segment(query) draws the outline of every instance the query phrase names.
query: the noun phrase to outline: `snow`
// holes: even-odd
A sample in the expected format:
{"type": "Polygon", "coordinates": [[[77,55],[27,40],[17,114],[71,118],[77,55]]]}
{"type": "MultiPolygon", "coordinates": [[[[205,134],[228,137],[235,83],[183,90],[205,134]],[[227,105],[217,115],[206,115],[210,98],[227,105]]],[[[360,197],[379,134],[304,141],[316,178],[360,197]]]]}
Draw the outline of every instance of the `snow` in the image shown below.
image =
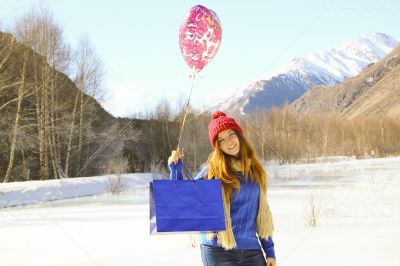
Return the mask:
{"type": "MultiPolygon", "coordinates": [[[[48,201],[103,194],[107,192],[110,181],[116,179],[116,176],[110,176],[105,176],[88,177],[76,178],[72,178],[43,181],[35,181],[17,182],[2,184],[0,192],[0,208],[43,202],[48,201]]],[[[152,174],[131,174],[123,176],[124,183],[126,188],[140,188],[147,187],[150,180],[152,180],[152,174]]]]}
{"type": "MultiPolygon", "coordinates": [[[[0,199],[4,207],[13,201],[28,204],[0,209],[0,241],[1,265],[185,265],[202,266],[198,247],[193,248],[189,234],[175,234],[149,235],[148,181],[152,179],[152,174],[130,174],[125,176],[126,192],[120,195],[105,194],[108,180],[107,176],[45,181],[36,181],[2,184],[0,188],[0,199]],[[84,197],[74,196],[92,195],[84,197]]],[[[281,165],[275,162],[269,162],[265,165],[270,177],[268,197],[275,224],[274,239],[278,265],[327,265],[374,265],[397,266],[399,261],[400,213],[400,157],[358,159],[345,157],[321,158],[310,164],[305,163],[281,165]],[[310,197],[314,197],[321,210],[319,224],[313,228],[305,226],[310,207],[310,197]]]]}

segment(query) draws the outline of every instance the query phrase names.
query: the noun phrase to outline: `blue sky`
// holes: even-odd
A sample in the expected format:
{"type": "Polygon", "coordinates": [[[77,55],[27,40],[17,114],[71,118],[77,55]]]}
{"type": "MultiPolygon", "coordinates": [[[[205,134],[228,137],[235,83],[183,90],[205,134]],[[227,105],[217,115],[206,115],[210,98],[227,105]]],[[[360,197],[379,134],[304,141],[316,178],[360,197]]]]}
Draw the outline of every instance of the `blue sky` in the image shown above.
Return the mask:
{"type": "Polygon", "coordinates": [[[190,83],[188,77],[190,73],[180,54],[178,39],[179,27],[183,17],[192,5],[201,4],[215,11],[219,16],[222,27],[222,41],[219,52],[214,59],[200,74],[195,80],[192,99],[194,105],[206,107],[209,100],[222,94],[229,93],[260,76],[266,75],[289,62],[294,56],[303,56],[311,52],[334,47],[368,33],[379,32],[386,33],[400,40],[400,0],[362,0],[248,1],[241,0],[209,1],[172,0],[166,1],[137,1],[51,0],[3,0],[0,4],[1,26],[6,27],[12,24],[13,18],[17,17],[39,2],[47,4],[64,29],[68,40],[74,47],[82,35],[87,35],[104,64],[106,72],[105,87],[107,94],[103,104],[109,112],[117,116],[127,116],[139,112],[145,113],[162,99],[168,99],[175,107],[185,101],[189,92],[190,83]]]}

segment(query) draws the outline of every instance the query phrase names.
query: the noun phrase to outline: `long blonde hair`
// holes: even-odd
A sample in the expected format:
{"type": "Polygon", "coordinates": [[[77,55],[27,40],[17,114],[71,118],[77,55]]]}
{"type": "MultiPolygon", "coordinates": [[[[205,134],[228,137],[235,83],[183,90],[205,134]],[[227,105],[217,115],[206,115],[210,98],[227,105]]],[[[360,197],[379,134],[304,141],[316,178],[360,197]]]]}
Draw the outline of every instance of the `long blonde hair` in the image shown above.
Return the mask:
{"type": "MultiPolygon", "coordinates": [[[[226,196],[230,199],[233,189],[240,190],[240,182],[237,177],[232,168],[232,163],[233,157],[225,154],[220,147],[220,144],[217,138],[214,151],[209,155],[207,163],[208,167],[208,172],[206,176],[207,179],[215,178],[220,179],[226,196]]],[[[246,181],[249,177],[253,183],[259,184],[262,189],[266,192],[267,182],[267,174],[258,159],[257,159],[255,150],[242,134],[236,131],[234,131],[238,137],[240,145],[239,156],[241,172],[246,181]]]]}

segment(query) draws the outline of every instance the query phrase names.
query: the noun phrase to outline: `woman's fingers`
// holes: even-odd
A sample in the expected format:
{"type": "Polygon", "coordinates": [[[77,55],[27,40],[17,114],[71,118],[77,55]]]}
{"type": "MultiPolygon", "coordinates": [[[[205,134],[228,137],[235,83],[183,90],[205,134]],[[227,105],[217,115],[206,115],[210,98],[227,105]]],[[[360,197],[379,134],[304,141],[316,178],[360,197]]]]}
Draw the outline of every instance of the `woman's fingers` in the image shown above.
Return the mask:
{"type": "Polygon", "coordinates": [[[168,164],[171,164],[173,162],[175,164],[176,164],[178,160],[177,155],[177,151],[173,150],[171,153],[171,155],[168,159],[168,164]]]}
{"type": "Polygon", "coordinates": [[[168,159],[168,164],[172,164],[170,163],[174,162],[172,163],[177,164],[178,160],[184,156],[183,151],[179,150],[174,150],[171,152],[171,156],[168,159]]]}
{"type": "Polygon", "coordinates": [[[182,157],[183,157],[183,152],[179,150],[175,151],[173,151],[173,155],[175,159],[176,157],[176,161],[177,160],[182,157]]]}
{"type": "Polygon", "coordinates": [[[267,266],[276,266],[276,260],[272,258],[267,258],[267,266]]]}
{"type": "Polygon", "coordinates": [[[175,158],[176,152],[174,149],[171,153],[171,155],[168,159],[168,164],[171,164],[173,161],[175,165],[176,163],[175,158]]]}

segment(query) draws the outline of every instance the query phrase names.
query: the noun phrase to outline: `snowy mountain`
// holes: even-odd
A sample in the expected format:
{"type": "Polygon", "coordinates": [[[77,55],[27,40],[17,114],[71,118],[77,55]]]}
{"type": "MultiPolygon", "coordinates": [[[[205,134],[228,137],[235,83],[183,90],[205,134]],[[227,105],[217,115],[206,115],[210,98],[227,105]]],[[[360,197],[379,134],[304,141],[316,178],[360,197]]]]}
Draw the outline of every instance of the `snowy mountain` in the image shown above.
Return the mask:
{"type": "Polygon", "coordinates": [[[355,40],[349,42],[335,48],[313,53],[304,57],[296,57],[290,61],[288,65],[272,74],[262,79],[251,82],[245,87],[236,91],[234,94],[220,101],[213,109],[230,110],[247,113],[257,109],[268,109],[274,106],[282,106],[286,101],[290,103],[300,97],[310,88],[319,85],[325,85],[332,86],[340,83],[347,78],[355,76],[364,68],[380,60],[392,51],[395,47],[399,45],[399,42],[390,36],[382,33],[376,33],[369,35],[364,35],[355,40]]]}
{"type": "Polygon", "coordinates": [[[346,79],[341,83],[334,86],[318,86],[308,90],[306,93],[289,105],[297,113],[316,113],[320,114],[325,113],[334,113],[352,119],[359,117],[371,116],[400,117],[400,46],[399,46],[381,60],[370,66],[363,69],[360,73],[353,77],[346,79]]]}

